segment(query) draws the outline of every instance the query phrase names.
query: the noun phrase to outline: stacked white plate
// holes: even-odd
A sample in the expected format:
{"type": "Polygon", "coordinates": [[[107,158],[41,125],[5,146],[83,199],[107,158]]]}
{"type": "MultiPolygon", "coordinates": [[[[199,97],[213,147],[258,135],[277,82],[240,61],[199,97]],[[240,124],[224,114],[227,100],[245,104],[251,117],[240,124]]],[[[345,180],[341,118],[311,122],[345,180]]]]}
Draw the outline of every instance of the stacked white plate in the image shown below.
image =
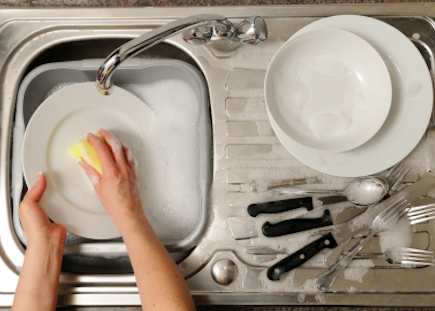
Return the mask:
{"type": "Polygon", "coordinates": [[[265,97],[271,124],[279,140],[292,155],[308,166],[329,175],[348,177],[355,177],[374,174],[390,167],[406,157],[416,146],[424,134],[430,118],[433,100],[433,87],[427,66],[419,51],[407,37],[395,28],[377,19],[362,16],[342,15],[322,19],[306,26],[293,35],[276,54],[268,69],[265,82],[265,97]],[[331,78],[331,82],[323,80],[318,79],[318,72],[331,78]],[[335,112],[328,115],[328,109],[335,112]],[[341,77],[346,70],[346,78],[341,77]],[[323,99],[320,94],[326,94],[323,99]]]}

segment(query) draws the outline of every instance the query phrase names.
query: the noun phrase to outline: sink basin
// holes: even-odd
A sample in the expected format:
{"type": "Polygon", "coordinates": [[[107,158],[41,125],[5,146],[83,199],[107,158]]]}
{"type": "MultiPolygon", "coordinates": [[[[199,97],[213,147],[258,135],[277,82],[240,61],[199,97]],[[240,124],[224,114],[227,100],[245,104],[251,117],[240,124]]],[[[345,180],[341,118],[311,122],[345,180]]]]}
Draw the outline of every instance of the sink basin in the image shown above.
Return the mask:
{"type": "MultiPolygon", "coordinates": [[[[212,153],[209,157],[212,183],[208,198],[209,214],[194,249],[176,259],[197,304],[316,305],[435,306],[434,288],[431,284],[435,268],[411,269],[391,268],[384,262],[376,263],[374,267],[362,271],[361,279],[339,279],[331,292],[319,293],[313,286],[313,279],[325,269],[320,265],[297,269],[278,282],[267,281],[265,271],[275,262],[302,245],[287,237],[265,240],[260,230],[264,217],[250,218],[245,209],[249,203],[270,199],[270,194],[250,191],[268,184],[287,182],[304,183],[325,177],[297,162],[278,141],[271,128],[264,105],[263,88],[264,76],[269,63],[276,50],[297,30],[322,16],[341,14],[389,15],[380,18],[415,40],[431,69],[431,56],[435,48],[435,32],[432,18],[418,16],[424,14],[435,15],[435,3],[415,4],[403,4],[270,7],[234,7],[213,8],[214,12],[235,20],[252,15],[268,16],[269,39],[262,45],[241,47],[233,52],[220,52],[206,46],[187,46],[180,37],[172,38],[139,55],[139,58],[176,59],[191,64],[204,76],[208,89],[212,127],[212,153]],[[235,223],[250,226],[252,238],[235,239],[230,226],[235,223]],[[233,272],[231,283],[219,283],[211,272],[217,273],[229,266],[233,272]]],[[[10,306],[24,256],[24,248],[12,225],[13,206],[11,194],[15,187],[11,180],[12,130],[18,90],[23,78],[32,70],[42,64],[106,57],[111,51],[127,40],[182,16],[208,13],[209,8],[134,9],[63,10],[0,10],[0,77],[3,87],[0,99],[1,122],[0,155],[0,306],[10,306]]],[[[120,241],[113,241],[104,249],[93,250],[92,243],[74,243],[86,241],[74,241],[70,255],[66,255],[60,282],[62,286],[58,300],[59,305],[99,306],[104,305],[140,305],[140,300],[127,258],[112,258],[119,251],[120,241]]],[[[414,235],[416,247],[434,250],[432,238],[435,228],[430,223],[418,226],[414,235]]],[[[380,252],[375,240],[366,251],[372,253],[380,252]]],[[[435,200],[427,195],[426,200],[435,200]]]]}
{"type": "MultiPolygon", "coordinates": [[[[192,172],[198,170],[200,199],[192,198],[188,206],[182,207],[183,214],[176,216],[178,223],[184,214],[184,224],[168,227],[162,224],[169,222],[165,218],[174,218],[173,214],[165,214],[164,209],[159,211],[151,206],[167,204],[173,204],[174,198],[166,203],[161,200],[149,203],[148,214],[152,216],[150,220],[163,243],[177,262],[187,255],[200,239],[205,227],[208,210],[207,200],[211,181],[211,142],[209,108],[206,87],[203,77],[196,68],[186,62],[173,59],[155,58],[151,50],[151,58],[137,58],[127,61],[113,77],[115,84],[128,90],[146,102],[153,99],[157,95],[153,89],[157,85],[170,81],[173,88],[182,80],[185,87],[196,92],[189,100],[193,103],[198,103],[198,107],[191,107],[191,114],[199,112],[199,117],[190,117],[199,120],[195,123],[196,129],[195,137],[197,141],[193,143],[186,139],[184,145],[198,146],[198,150],[187,150],[179,155],[186,157],[185,163],[190,163],[192,172]],[[188,162],[186,158],[197,159],[197,163],[188,162]]],[[[13,210],[15,231],[22,242],[26,245],[26,239],[18,217],[19,204],[26,191],[19,191],[23,176],[20,161],[22,138],[22,131],[37,108],[45,99],[68,85],[95,80],[96,72],[104,59],[85,59],[87,60],[52,63],[40,65],[27,74],[20,87],[17,100],[17,112],[15,117],[12,160],[13,210]]],[[[79,273],[104,273],[108,274],[133,273],[130,265],[125,264],[129,262],[127,252],[121,238],[104,241],[97,241],[80,237],[68,232],[67,237],[63,271],[79,273]],[[87,252],[91,248],[91,253],[87,252]]],[[[86,43],[89,51],[96,50],[93,46],[104,46],[104,43],[99,40],[86,43]]],[[[163,44],[166,57],[176,53],[178,49],[170,48],[163,44]]],[[[73,51],[80,42],[68,45],[67,51],[73,51]]],[[[167,100],[160,100],[157,105],[170,105],[167,100]]],[[[47,51],[38,57],[40,61],[52,51],[47,51]]],[[[161,186],[154,189],[162,198],[166,193],[160,193],[161,186]]],[[[142,180],[141,174],[139,184],[145,187],[146,179],[142,180]]],[[[166,118],[172,117],[166,112],[163,122],[167,123],[166,118]]],[[[134,152],[144,152],[132,145],[134,152]]],[[[146,205],[149,200],[146,195],[143,199],[146,205]]],[[[178,162],[173,158],[175,170],[178,162]]],[[[178,90],[183,97],[183,88],[178,90]]],[[[171,213],[182,213],[174,209],[171,213]]],[[[180,104],[184,101],[179,96],[180,104]]],[[[64,45],[57,48],[63,49],[64,45]]],[[[177,55],[183,55],[180,51],[177,55]]]]}

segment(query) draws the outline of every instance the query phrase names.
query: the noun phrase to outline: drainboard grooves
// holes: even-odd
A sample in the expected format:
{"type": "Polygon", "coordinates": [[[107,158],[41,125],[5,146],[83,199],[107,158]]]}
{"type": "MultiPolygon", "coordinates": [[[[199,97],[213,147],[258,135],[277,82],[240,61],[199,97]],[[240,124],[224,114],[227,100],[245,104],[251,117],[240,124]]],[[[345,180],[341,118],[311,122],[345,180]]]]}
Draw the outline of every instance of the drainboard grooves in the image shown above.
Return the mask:
{"type": "Polygon", "coordinates": [[[267,154],[272,152],[273,145],[267,144],[259,144],[257,145],[247,144],[245,145],[227,145],[226,150],[226,155],[227,159],[236,159],[251,158],[260,159],[268,156],[267,154]]]}
{"type": "Polygon", "coordinates": [[[230,120],[259,120],[263,121],[268,120],[265,106],[265,102],[263,98],[226,98],[226,113],[230,120]]]}
{"type": "Polygon", "coordinates": [[[226,123],[226,135],[229,137],[246,137],[267,136],[275,136],[269,121],[231,121],[226,123]]]}
{"type": "MultiPolygon", "coordinates": [[[[262,224],[266,221],[275,222],[296,216],[290,212],[273,215],[261,215],[253,219],[247,213],[247,206],[252,203],[277,200],[285,198],[267,190],[270,185],[289,180],[297,180],[296,186],[304,187],[303,183],[320,183],[327,187],[336,188],[348,183],[349,179],[324,175],[305,166],[291,155],[282,145],[274,134],[269,122],[263,92],[263,85],[267,65],[274,53],[284,43],[276,38],[287,38],[300,27],[315,19],[293,20],[289,18],[286,30],[275,28],[270,34],[274,39],[246,53],[243,47],[231,53],[230,57],[218,59],[198,49],[200,55],[215,68],[220,68],[230,73],[211,87],[215,94],[219,94],[219,104],[216,100],[212,108],[215,113],[214,123],[215,135],[215,166],[213,207],[215,218],[212,228],[205,238],[206,243],[199,246],[202,258],[207,258],[212,266],[215,252],[222,251],[219,258],[233,258],[243,272],[242,290],[249,291],[254,289],[264,292],[317,292],[314,279],[325,267],[322,255],[308,264],[287,274],[278,282],[270,282],[264,274],[265,269],[317,238],[304,233],[274,238],[265,238],[261,231],[262,224]],[[241,251],[245,246],[258,247],[267,246],[273,249],[285,250],[285,255],[279,252],[267,254],[255,253],[251,254],[241,251]],[[218,235],[221,245],[212,245],[218,235]],[[264,55],[270,55],[268,62],[264,62],[264,55]],[[252,60],[257,58],[263,60],[258,64],[252,60]],[[234,259],[234,253],[240,260],[234,259]]],[[[333,287],[340,292],[385,292],[404,291],[399,281],[407,281],[411,275],[417,279],[425,278],[431,268],[423,269],[386,269],[393,267],[384,260],[378,259],[359,260],[353,263],[354,268],[342,275],[333,287]],[[389,282],[394,276],[395,282],[389,282]]],[[[415,229],[410,247],[430,250],[430,238],[434,230],[430,224],[419,224],[415,229]]],[[[381,253],[379,238],[376,238],[362,251],[372,257],[381,253]]],[[[425,290],[421,283],[409,285],[414,291],[425,290]]],[[[241,290],[239,283],[233,287],[236,292],[241,290]]],[[[354,239],[349,247],[360,240],[354,239]]],[[[204,275],[210,273],[204,269],[204,275]]]]}
{"type": "Polygon", "coordinates": [[[317,175],[307,176],[307,171],[303,168],[248,168],[244,169],[227,169],[226,179],[227,183],[238,184],[251,183],[265,181],[267,180],[271,182],[276,181],[288,179],[290,175],[291,177],[296,179],[316,176],[317,175]]]}
{"type": "Polygon", "coordinates": [[[235,69],[231,73],[226,85],[226,89],[229,91],[235,90],[254,89],[263,89],[266,71],[262,70],[235,69]]]}

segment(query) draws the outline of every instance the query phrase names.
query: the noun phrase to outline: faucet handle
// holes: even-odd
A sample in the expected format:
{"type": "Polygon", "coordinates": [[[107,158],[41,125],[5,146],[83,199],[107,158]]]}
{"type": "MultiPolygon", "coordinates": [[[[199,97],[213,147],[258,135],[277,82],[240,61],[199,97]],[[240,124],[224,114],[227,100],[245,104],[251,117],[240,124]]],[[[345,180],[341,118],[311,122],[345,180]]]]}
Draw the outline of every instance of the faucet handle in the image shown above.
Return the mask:
{"type": "Polygon", "coordinates": [[[181,35],[184,41],[189,44],[192,45],[196,46],[198,45],[202,45],[210,41],[211,38],[213,33],[213,28],[208,26],[203,26],[195,28],[184,31],[181,35]]]}
{"type": "Polygon", "coordinates": [[[259,16],[250,17],[241,22],[238,26],[236,30],[236,35],[240,42],[244,44],[251,45],[255,45],[266,40],[267,38],[267,27],[265,22],[263,18],[259,16]]]}

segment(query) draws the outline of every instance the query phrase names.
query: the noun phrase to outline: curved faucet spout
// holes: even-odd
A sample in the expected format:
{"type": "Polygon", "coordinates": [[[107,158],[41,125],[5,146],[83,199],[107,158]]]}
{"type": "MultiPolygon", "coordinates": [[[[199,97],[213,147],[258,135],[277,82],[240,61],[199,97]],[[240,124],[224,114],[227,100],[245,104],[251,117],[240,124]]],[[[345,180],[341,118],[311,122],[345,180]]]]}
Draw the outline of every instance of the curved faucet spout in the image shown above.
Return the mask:
{"type": "Polygon", "coordinates": [[[228,51],[233,50],[242,44],[255,45],[266,40],[267,36],[267,27],[263,18],[259,16],[251,17],[243,21],[236,27],[223,16],[219,15],[210,14],[208,15],[197,15],[184,18],[167,24],[148,32],[141,36],[126,43],[111,53],[100,67],[97,73],[96,86],[99,92],[104,95],[109,95],[113,89],[112,75],[119,65],[125,60],[177,34],[181,33],[185,42],[192,45],[199,45],[204,44],[210,41],[214,43],[223,42],[220,46],[228,51]]]}
{"type": "Polygon", "coordinates": [[[111,77],[119,65],[125,60],[163,41],[168,38],[188,30],[197,28],[214,26],[217,31],[223,36],[232,37],[234,30],[232,24],[226,20],[225,16],[209,14],[211,15],[197,15],[184,18],[167,24],[157,28],[145,34],[126,43],[111,53],[100,67],[97,73],[96,86],[98,90],[104,95],[109,95],[112,90],[113,84],[111,77]]]}

